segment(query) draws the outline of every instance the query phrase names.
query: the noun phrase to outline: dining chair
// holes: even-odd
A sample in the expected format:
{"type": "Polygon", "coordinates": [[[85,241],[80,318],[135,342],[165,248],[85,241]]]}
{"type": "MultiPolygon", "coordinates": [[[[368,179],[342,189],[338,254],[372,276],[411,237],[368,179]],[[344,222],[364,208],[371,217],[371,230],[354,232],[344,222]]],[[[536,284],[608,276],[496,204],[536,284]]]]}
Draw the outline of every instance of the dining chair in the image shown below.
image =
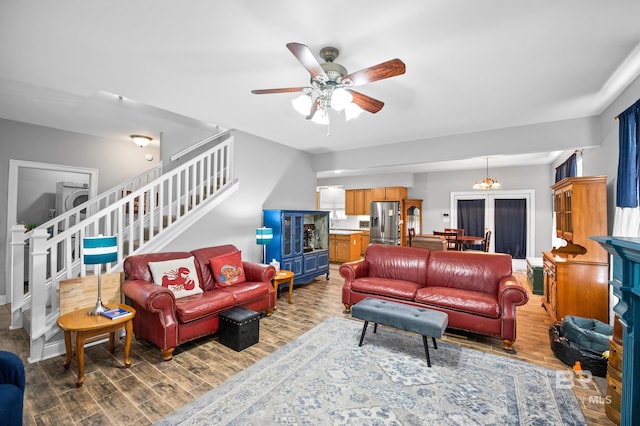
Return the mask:
{"type": "Polygon", "coordinates": [[[453,231],[447,232],[436,231],[434,230],[432,235],[436,235],[441,236],[445,238],[447,242],[447,250],[460,250],[460,247],[457,241],[458,233],[453,231]]]}
{"type": "MultiPolygon", "coordinates": [[[[459,236],[464,236],[465,232],[463,228],[444,228],[444,232],[455,232],[459,238],[459,236]]],[[[456,250],[462,251],[464,248],[464,244],[456,240],[457,247],[456,250]]]]}
{"type": "Polygon", "coordinates": [[[488,230],[485,235],[484,244],[484,252],[489,252],[490,242],[492,231],[488,230]]]}
{"type": "Polygon", "coordinates": [[[456,232],[458,236],[464,236],[464,229],[462,228],[444,228],[444,232],[456,232]]]}
{"type": "Polygon", "coordinates": [[[412,241],[416,234],[414,226],[410,228],[408,228],[408,246],[411,247],[412,245],[412,241]]]}

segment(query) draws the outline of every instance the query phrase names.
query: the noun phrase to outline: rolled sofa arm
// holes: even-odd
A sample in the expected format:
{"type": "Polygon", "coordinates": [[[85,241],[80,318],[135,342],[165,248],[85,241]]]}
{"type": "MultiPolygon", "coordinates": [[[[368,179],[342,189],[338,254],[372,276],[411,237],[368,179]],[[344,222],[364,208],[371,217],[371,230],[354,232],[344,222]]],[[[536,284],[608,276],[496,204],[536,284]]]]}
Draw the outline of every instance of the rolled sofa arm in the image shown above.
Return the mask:
{"type": "Polygon", "coordinates": [[[173,317],[175,310],[175,297],[172,291],[167,288],[141,280],[124,281],[122,288],[123,293],[140,307],[150,312],[155,312],[159,310],[168,313],[173,317]]]}
{"type": "Polygon", "coordinates": [[[350,287],[351,282],[356,279],[368,276],[369,270],[369,265],[368,261],[363,259],[356,261],[348,262],[341,265],[339,270],[340,274],[345,280],[345,287],[350,287]]]}
{"type": "Polygon", "coordinates": [[[276,273],[275,268],[271,265],[266,265],[247,261],[243,261],[243,266],[245,274],[246,281],[271,283],[272,280],[276,273]]]}
{"type": "Polygon", "coordinates": [[[503,317],[511,318],[515,318],[515,307],[523,305],[527,303],[529,299],[528,293],[515,276],[511,275],[510,276],[504,277],[500,280],[498,292],[498,298],[502,311],[503,317]]]}

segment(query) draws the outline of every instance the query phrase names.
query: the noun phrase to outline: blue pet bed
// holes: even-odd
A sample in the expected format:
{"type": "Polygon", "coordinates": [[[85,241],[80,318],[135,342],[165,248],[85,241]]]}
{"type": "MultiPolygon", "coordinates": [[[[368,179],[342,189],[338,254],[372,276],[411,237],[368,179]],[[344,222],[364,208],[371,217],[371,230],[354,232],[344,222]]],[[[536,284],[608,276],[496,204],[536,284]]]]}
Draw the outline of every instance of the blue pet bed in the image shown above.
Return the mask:
{"type": "Polygon", "coordinates": [[[555,355],[567,365],[572,367],[576,361],[580,361],[582,369],[590,371],[595,376],[606,377],[608,359],[602,353],[609,350],[609,340],[613,333],[613,327],[598,320],[568,315],[564,317],[563,322],[550,327],[549,333],[551,348],[555,355]]]}

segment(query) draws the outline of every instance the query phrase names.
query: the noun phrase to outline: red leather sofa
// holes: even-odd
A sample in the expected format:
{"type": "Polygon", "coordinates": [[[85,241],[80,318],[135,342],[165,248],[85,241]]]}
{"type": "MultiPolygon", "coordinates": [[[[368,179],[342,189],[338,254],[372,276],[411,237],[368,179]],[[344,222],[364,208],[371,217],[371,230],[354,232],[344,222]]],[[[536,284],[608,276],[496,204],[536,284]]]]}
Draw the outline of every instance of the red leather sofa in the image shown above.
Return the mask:
{"type": "Polygon", "coordinates": [[[216,332],[219,328],[219,312],[238,306],[271,315],[275,304],[275,292],[271,281],[275,274],[275,267],[246,261],[242,261],[246,281],[226,287],[216,285],[209,263],[209,259],[239,251],[233,244],[198,249],[190,252],[166,252],[128,256],[124,263],[125,280],[122,287],[128,303],[136,309],[136,315],[133,320],[133,329],[136,339],[148,341],[158,346],[162,352],[164,361],[171,360],[174,349],[181,344],[216,332]],[[153,277],[148,263],[187,258],[193,256],[202,293],[176,299],[173,292],[167,288],[153,283],[153,277]]]}
{"type": "Polygon", "coordinates": [[[513,352],[512,346],[516,338],[516,307],[528,302],[528,293],[512,273],[511,255],[479,252],[449,251],[434,251],[418,248],[372,244],[367,247],[364,259],[340,265],[340,275],[345,278],[342,295],[342,300],[347,312],[362,299],[369,297],[378,298],[441,311],[448,314],[448,327],[502,339],[505,351],[513,352]]]}

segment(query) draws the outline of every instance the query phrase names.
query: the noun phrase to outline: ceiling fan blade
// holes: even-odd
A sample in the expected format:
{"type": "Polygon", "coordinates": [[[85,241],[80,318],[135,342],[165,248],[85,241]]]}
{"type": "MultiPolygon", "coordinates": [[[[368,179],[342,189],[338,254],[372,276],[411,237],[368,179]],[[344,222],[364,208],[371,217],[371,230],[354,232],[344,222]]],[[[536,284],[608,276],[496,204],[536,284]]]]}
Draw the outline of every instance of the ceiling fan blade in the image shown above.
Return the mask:
{"type": "Polygon", "coordinates": [[[309,87],[293,87],[291,88],[284,88],[270,89],[266,89],[252,90],[251,93],[256,94],[265,94],[280,93],[303,92],[309,91],[312,89],[309,87]]]}
{"type": "Polygon", "coordinates": [[[308,71],[313,79],[319,76],[326,76],[325,72],[316,59],[313,55],[309,48],[306,45],[298,43],[292,42],[286,45],[287,47],[299,61],[308,71]]]}
{"type": "Polygon", "coordinates": [[[404,74],[406,70],[405,64],[399,59],[393,59],[353,73],[352,73],[344,77],[343,80],[348,79],[352,81],[352,86],[359,86],[368,83],[404,74]]]}
{"type": "Polygon", "coordinates": [[[362,93],[347,89],[353,96],[352,102],[359,106],[361,108],[371,113],[376,113],[382,109],[384,105],[383,102],[366,95],[362,94],[362,93]]]}

